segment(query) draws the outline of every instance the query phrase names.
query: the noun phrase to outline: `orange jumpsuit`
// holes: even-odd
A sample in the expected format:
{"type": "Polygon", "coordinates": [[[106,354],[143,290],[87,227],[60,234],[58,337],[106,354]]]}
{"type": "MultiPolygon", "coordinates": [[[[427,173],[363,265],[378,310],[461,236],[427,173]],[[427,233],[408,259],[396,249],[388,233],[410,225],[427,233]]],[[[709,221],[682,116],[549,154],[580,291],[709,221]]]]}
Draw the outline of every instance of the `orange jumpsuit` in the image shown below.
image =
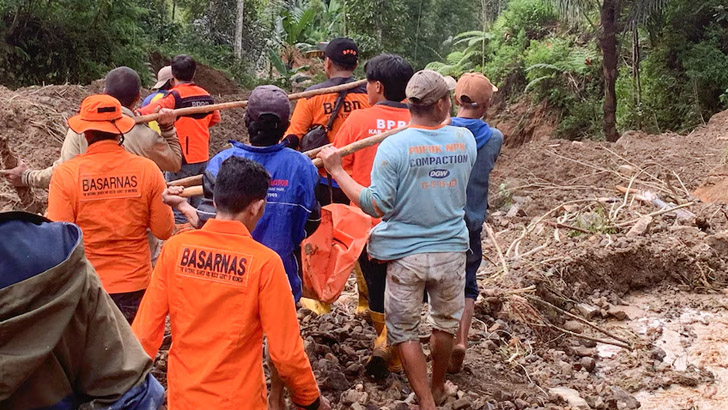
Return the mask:
{"type": "Polygon", "coordinates": [[[115,141],[107,140],[91,144],[85,153],[60,164],[53,172],[49,189],[47,217],[54,221],[63,221],[75,223],[81,227],[87,257],[96,270],[106,291],[111,294],[133,292],[145,289],[149,282],[152,271],[147,229],[159,239],[166,239],[172,234],[174,223],[171,208],[162,202],[162,194],[166,186],[162,173],[153,161],[127,152],[115,141]]]}
{"type": "Polygon", "coordinates": [[[147,353],[154,358],[162,342],[166,315],[170,316],[172,340],[168,364],[168,401],[170,409],[238,409],[267,410],[266,388],[262,364],[263,333],[267,337],[271,357],[280,375],[290,390],[292,402],[306,407],[319,399],[319,391],[308,359],[304,350],[290,287],[281,259],[275,252],[253,240],[245,226],[241,222],[211,219],[200,230],[184,232],[169,239],[161,251],[151,282],[132,327],[147,353]]]}

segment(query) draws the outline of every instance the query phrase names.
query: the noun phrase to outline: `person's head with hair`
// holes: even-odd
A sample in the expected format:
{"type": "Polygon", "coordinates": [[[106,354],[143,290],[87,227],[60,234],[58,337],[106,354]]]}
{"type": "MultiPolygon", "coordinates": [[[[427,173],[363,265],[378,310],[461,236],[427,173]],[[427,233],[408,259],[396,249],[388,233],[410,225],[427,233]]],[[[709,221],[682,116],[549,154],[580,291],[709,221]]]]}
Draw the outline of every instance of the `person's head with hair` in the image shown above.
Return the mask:
{"type": "Polygon", "coordinates": [[[115,98],[126,108],[133,109],[140,97],[141,80],[137,72],[128,67],[123,66],[114,69],[109,72],[105,79],[105,86],[104,93],[115,98]]]}
{"type": "Polygon", "coordinates": [[[245,124],[248,130],[249,138],[251,145],[258,146],[269,146],[279,143],[288,127],[289,123],[290,109],[290,103],[287,95],[281,88],[271,85],[257,86],[249,97],[245,117],[245,124]]]}
{"type": "Polygon", "coordinates": [[[364,67],[367,80],[367,90],[370,106],[385,100],[400,102],[406,98],[406,88],[409,81],[414,73],[412,66],[404,59],[400,56],[392,54],[382,54],[373,58],[366,63],[364,67]]]}
{"type": "Polygon", "coordinates": [[[411,117],[411,124],[416,125],[434,126],[440,124],[447,119],[451,108],[450,91],[454,89],[456,85],[455,80],[451,77],[444,77],[440,74],[431,70],[421,70],[414,74],[410,80],[406,88],[406,94],[411,117]]]}
{"type": "Polygon", "coordinates": [[[179,55],[174,57],[171,63],[172,74],[176,82],[190,82],[193,80],[196,70],[196,64],[195,60],[191,57],[186,55],[179,55]]]}
{"type": "Polygon", "coordinates": [[[352,39],[343,37],[334,39],[325,45],[324,52],[324,70],[328,78],[341,77],[350,77],[355,69],[357,69],[359,53],[357,45],[352,39]]]}
{"type": "Polygon", "coordinates": [[[498,88],[490,82],[490,80],[481,73],[465,73],[460,78],[457,83],[455,90],[455,101],[458,106],[458,117],[478,119],[482,118],[488,110],[494,93],[498,91],[498,88]]]}
{"type": "Polygon", "coordinates": [[[216,179],[213,196],[217,214],[216,219],[239,220],[252,232],[265,209],[267,194],[271,179],[269,174],[261,164],[245,158],[232,156],[222,163],[216,179]]]}
{"type": "Polygon", "coordinates": [[[135,123],[133,119],[122,114],[120,101],[110,95],[102,94],[88,96],[82,102],[79,114],[68,119],[68,125],[74,132],[84,135],[90,145],[96,142],[106,140],[121,140],[123,134],[129,131],[134,127],[135,123]]]}

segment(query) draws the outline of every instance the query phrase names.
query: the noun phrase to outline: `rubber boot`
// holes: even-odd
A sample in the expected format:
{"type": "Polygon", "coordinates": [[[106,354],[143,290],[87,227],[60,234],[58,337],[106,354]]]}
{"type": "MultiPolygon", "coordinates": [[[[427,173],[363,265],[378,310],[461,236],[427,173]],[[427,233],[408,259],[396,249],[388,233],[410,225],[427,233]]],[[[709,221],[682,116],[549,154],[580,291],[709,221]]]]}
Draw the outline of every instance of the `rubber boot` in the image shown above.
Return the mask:
{"type": "Polygon", "coordinates": [[[370,316],[374,327],[377,333],[377,337],[374,342],[372,354],[365,366],[366,375],[377,381],[386,379],[389,375],[388,364],[390,357],[390,350],[387,345],[387,335],[384,314],[376,312],[370,311],[370,316]]]}
{"type": "Polygon", "coordinates": [[[357,284],[358,296],[358,303],[356,311],[356,315],[367,315],[370,310],[368,300],[368,288],[359,263],[356,263],[354,270],[357,284]]]}

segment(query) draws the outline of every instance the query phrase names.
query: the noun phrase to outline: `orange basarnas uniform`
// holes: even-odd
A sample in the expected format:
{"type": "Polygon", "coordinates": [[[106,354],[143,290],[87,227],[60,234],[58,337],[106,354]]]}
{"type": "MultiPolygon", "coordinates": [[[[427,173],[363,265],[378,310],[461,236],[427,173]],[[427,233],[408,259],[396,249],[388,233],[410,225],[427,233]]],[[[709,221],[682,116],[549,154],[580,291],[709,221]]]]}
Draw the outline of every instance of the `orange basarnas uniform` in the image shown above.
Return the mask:
{"type": "MultiPolygon", "coordinates": [[[[386,101],[368,108],[352,112],[339,130],[333,142],[335,147],[340,148],[362,139],[383,133],[390,130],[406,126],[410,121],[410,114],[406,104],[386,101]]],[[[358,151],[342,158],[342,167],[356,182],[365,187],[371,186],[371,172],[378,144],[358,151]]]]}
{"type": "MultiPolygon", "coordinates": [[[[221,118],[219,110],[202,114],[182,115],[177,118],[175,126],[186,164],[191,164],[203,162],[209,160],[209,145],[210,135],[209,128],[219,123],[221,118]]],[[[214,100],[207,91],[193,83],[185,83],[175,86],[165,97],[155,101],[140,109],[139,112],[144,115],[153,113],[159,107],[173,109],[196,107],[214,104],[214,100]]]]}
{"type": "Polygon", "coordinates": [[[81,226],[87,256],[97,272],[106,291],[111,294],[139,291],[147,288],[152,270],[150,252],[147,237],[147,228],[158,238],[167,239],[173,232],[174,222],[171,208],[162,202],[162,194],[166,186],[162,173],[153,161],[129,153],[115,141],[107,140],[91,144],[85,153],[61,164],[54,170],[50,185],[47,216],[50,220],[71,222],[81,226]]]}
{"type": "Polygon", "coordinates": [[[165,245],[159,257],[151,282],[132,327],[147,353],[154,358],[162,342],[166,315],[170,316],[172,340],[168,364],[168,401],[170,409],[239,409],[260,410],[267,409],[267,395],[262,365],[263,333],[267,337],[271,357],[279,373],[290,389],[292,401],[300,405],[310,405],[320,396],[309,361],[304,351],[290,286],[280,257],[273,251],[253,240],[245,226],[240,222],[211,219],[199,230],[186,232],[172,237],[165,245]]]}

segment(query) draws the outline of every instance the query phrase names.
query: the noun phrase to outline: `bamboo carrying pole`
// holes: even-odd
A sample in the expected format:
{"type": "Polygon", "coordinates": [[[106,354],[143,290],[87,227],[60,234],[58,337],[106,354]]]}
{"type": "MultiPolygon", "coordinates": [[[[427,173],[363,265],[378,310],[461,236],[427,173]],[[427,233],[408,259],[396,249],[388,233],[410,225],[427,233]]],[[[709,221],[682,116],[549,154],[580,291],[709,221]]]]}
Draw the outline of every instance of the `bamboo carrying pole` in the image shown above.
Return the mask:
{"type": "MultiPolygon", "coordinates": [[[[247,106],[248,100],[239,101],[215,104],[205,106],[184,108],[173,110],[177,116],[207,113],[212,111],[236,108],[243,108],[247,106]]],[[[366,84],[366,79],[331,87],[318,89],[297,93],[289,94],[288,97],[290,101],[325,94],[331,94],[355,88],[366,84]]],[[[145,123],[158,120],[159,113],[144,115],[134,117],[136,124],[145,123]]]]}
{"type": "MultiPolygon", "coordinates": [[[[341,156],[347,156],[365,148],[378,144],[388,137],[398,133],[408,128],[409,127],[403,127],[392,130],[354,142],[345,146],[340,149],[341,156]]],[[[170,185],[177,185],[186,187],[180,196],[185,197],[189,197],[202,195],[203,191],[201,185],[195,185],[189,182],[196,178],[198,178],[201,184],[202,177],[201,175],[193,177],[186,178],[179,180],[170,182],[170,185]]],[[[317,167],[322,167],[323,163],[320,158],[313,159],[313,164],[317,167]]],[[[307,155],[315,150],[317,155],[326,146],[304,153],[307,155]]]]}

